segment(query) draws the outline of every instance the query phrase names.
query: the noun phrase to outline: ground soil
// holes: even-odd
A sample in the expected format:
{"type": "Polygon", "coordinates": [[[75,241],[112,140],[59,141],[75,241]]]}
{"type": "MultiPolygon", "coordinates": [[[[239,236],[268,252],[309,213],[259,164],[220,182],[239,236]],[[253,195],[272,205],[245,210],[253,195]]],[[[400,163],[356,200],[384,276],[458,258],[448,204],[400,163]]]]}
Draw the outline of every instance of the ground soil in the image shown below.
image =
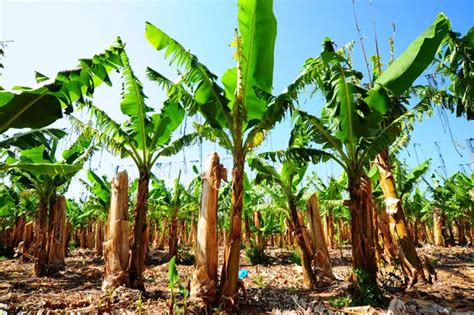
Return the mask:
{"type": "MultiPolygon", "coordinates": [[[[168,270],[166,252],[152,251],[146,271],[146,293],[120,287],[114,292],[102,293],[101,288],[103,261],[89,250],[75,249],[66,260],[67,268],[53,277],[39,278],[33,276],[33,263],[21,263],[17,258],[0,261],[0,312],[15,313],[23,312],[62,313],[78,312],[83,313],[121,313],[125,312],[160,313],[167,313],[169,308],[168,270]]],[[[350,273],[350,248],[331,250],[331,259],[335,275],[339,280],[329,283],[322,283],[320,288],[313,290],[302,290],[302,272],[299,266],[291,262],[291,254],[288,250],[274,249],[267,249],[270,259],[269,264],[251,266],[242,252],[242,268],[249,270],[249,275],[244,281],[247,299],[241,298],[241,313],[289,313],[334,312],[341,309],[343,305],[333,306],[349,295],[350,285],[347,280],[350,273]]],[[[433,285],[416,285],[412,288],[404,290],[402,284],[397,278],[400,274],[398,270],[388,266],[383,266],[380,275],[381,286],[389,300],[396,297],[408,313],[433,313],[474,312],[474,247],[459,247],[441,248],[428,246],[418,249],[418,252],[431,258],[436,268],[438,279],[433,285]]],[[[189,265],[178,265],[181,285],[188,286],[193,267],[189,265]]],[[[359,312],[384,312],[379,308],[357,308],[359,312]]],[[[177,310],[182,312],[183,306],[181,301],[177,310]]]]}

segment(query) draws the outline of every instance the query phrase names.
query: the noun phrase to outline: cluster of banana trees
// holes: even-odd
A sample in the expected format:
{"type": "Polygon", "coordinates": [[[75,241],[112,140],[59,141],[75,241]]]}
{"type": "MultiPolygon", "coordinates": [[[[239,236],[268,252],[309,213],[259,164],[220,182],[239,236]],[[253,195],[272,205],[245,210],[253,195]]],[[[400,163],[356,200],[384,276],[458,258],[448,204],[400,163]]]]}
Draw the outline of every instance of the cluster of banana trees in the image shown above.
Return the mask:
{"type": "Polygon", "coordinates": [[[416,186],[429,167],[428,161],[411,170],[397,160],[396,153],[408,140],[415,121],[437,104],[456,111],[459,116],[473,117],[472,30],[463,36],[453,32],[449,20],[442,14],[395,59],[382,70],[381,57],[376,54],[369,82],[352,65],[352,43],[337,50],[329,38],[324,39],[320,55],[306,61],[300,74],[282,93],[273,96],[273,64],[277,25],[271,0],[238,0],[238,25],[233,42],[235,65],[219,77],[186,48],[155,25],[146,22],[145,35],[150,44],[167,58],[180,76],[174,82],[155,70],[147,67],[147,77],[165,92],[166,98],[159,110],[148,105],[143,85],[132,69],[124,44],[119,38],[114,46],[91,59],[82,59],[77,69],[60,73],[52,80],[37,72],[38,88],[20,88],[0,92],[0,172],[5,181],[0,187],[0,242],[10,252],[21,243],[23,256],[34,259],[36,275],[41,276],[62,269],[69,244],[92,249],[105,260],[105,288],[123,285],[145,290],[145,259],[150,250],[168,248],[169,255],[179,257],[181,248],[195,248],[196,270],[191,293],[198,292],[206,307],[218,301],[222,306],[231,308],[237,306],[239,282],[238,277],[242,246],[255,247],[260,256],[264,256],[266,246],[296,248],[300,256],[304,286],[317,287],[320,280],[334,280],[328,248],[351,244],[353,271],[351,278],[360,296],[362,286],[377,289],[378,265],[382,260],[400,263],[408,282],[427,281],[415,246],[424,241],[440,245],[454,244],[456,235],[460,245],[472,242],[473,194],[473,178],[459,172],[447,179],[434,179],[433,184],[426,182],[431,199],[416,186]],[[194,170],[198,176],[185,187],[179,174],[171,188],[153,174],[152,169],[161,158],[175,155],[198,139],[214,142],[232,154],[233,162],[229,183],[225,171],[216,154],[211,154],[207,170],[194,170]],[[132,160],[139,176],[130,184],[126,172],[120,172],[111,180],[90,170],[82,183],[88,197],[79,201],[67,200],[63,197],[72,178],[99,147],[120,158],[132,160]],[[94,101],[93,92],[103,82],[111,86],[110,70],[121,73],[121,99],[119,107],[126,120],[116,121],[94,101]],[[293,122],[287,149],[268,152],[257,151],[273,128],[290,113],[293,122]],[[452,84],[445,92],[432,86],[413,85],[430,65],[436,65],[436,75],[448,78],[452,84]],[[331,159],[343,169],[342,176],[324,181],[316,174],[305,174],[311,164],[324,163],[331,159]],[[325,100],[321,112],[309,113],[298,106],[299,95],[308,87],[325,100]],[[45,127],[62,117],[64,112],[77,133],[77,139],[60,153],[58,149],[67,137],[64,131],[45,127]],[[194,123],[193,132],[176,138],[177,131],[186,117],[200,116],[203,123],[194,123]],[[218,285],[217,272],[217,244],[224,244],[224,261],[218,285]],[[26,132],[14,135],[5,132],[11,128],[31,128],[26,132]],[[84,115],[71,115],[74,109],[84,115]]]}

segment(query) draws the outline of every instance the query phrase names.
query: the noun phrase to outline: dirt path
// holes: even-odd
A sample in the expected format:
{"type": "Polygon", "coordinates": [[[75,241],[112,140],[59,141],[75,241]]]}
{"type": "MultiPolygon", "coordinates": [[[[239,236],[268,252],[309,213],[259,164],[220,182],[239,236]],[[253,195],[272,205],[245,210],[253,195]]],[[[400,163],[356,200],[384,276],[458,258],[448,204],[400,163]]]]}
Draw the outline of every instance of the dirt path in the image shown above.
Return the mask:
{"type": "MultiPolygon", "coordinates": [[[[155,252],[145,274],[147,292],[142,294],[138,291],[121,288],[112,293],[104,294],[100,291],[103,263],[101,259],[96,257],[88,250],[75,250],[67,260],[67,269],[54,277],[44,278],[33,277],[33,265],[29,263],[21,263],[17,260],[8,260],[0,261],[0,309],[12,313],[45,310],[86,312],[125,311],[167,312],[169,295],[167,276],[168,270],[163,253],[155,252]]],[[[325,287],[314,290],[302,290],[301,285],[302,275],[300,266],[292,263],[289,252],[276,249],[268,251],[271,257],[271,264],[266,266],[260,265],[252,266],[243,258],[242,267],[249,270],[249,276],[244,280],[247,291],[247,301],[241,300],[242,311],[246,313],[251,312],[293,312],[335,310],[334,304],[342,305],[348,298],[348,291],[349,284],[346,280],[350,273],[350,249],[331,251],[332,263],[337,278],[341,279],[325,287]]],[[[385,269],[381,274],[383,286],[389,296],[396,296],[406,303],[409,310],[446,310],[463,312],[474,311],[474,248],[463,247],[437,248],[428,246],[418,249],[419,253],[428,255],[437,267],[438,279],[432,286],[419,286],[403,292],[399,283],[390,279],[396,279],[397,271],[385,269]]],[[[191,278],[192,266],[178,265],[181,283],[186,286],[191,278]]]]}

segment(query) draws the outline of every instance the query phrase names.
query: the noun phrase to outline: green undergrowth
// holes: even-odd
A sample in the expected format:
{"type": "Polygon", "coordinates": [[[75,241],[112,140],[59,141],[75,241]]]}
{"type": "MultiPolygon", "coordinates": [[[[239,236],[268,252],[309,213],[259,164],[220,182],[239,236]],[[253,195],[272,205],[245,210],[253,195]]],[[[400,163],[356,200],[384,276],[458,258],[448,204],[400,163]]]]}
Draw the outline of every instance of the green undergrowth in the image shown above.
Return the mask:
{"type": "Polygon", "coordinates": [[[256,243],[252,242],[251,245],[246,248],[245,253],[247,258],[253,266],[254,265],[260,264],[264,265],[269,263],[269,258],[264,252],[259,250],[255,244],[256,243]]]}

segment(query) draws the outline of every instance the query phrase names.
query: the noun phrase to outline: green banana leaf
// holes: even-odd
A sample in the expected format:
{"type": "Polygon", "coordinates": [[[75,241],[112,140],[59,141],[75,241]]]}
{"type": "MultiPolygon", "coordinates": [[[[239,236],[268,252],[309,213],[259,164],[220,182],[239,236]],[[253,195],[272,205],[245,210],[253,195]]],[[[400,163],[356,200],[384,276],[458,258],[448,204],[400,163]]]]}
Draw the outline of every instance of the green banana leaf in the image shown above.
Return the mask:
{"type": "Polygon", "coordinates": [[[389,90],[396,96],[403,94],[433,61],[434,56],[446,38],[451,28],[451,24],[449,20],[443,13],[439,13],[435,21],[419,36],[412,42],[409,46],[375,81],[376,85],[380,85],[389,90]]]}
{"type": "Polygon", "coordinates": [[[65,164],[45,163],[30,163],[18,162],[13,164],[5,165],[6,164],[0,165],[0,171],[2,171],[13,168],[38,174],[51,176],[58,175],[72,174],[77,172],[82,169],[82,165],[69,165],[65,164]]]}
{"type": "Polygon", "coordinates": [[[36,74],[37,81],[44,84],[36,89],[21,87],[14,88],[10,91],[0,91],[0,134],[11,128],[41,128],[46,126],[61,118],[63,114],[63,108],[69,113],[72,109],[72,104],[87,95],[91,95],[96,87],[103,82],[111,86],[111,84],[108,74],[111,70],[116,70],[122,64],[119,55],[123,47],[119,41],[117,45],[112,46],[102,54],[95,55],[92,59],[80,59],[80,65],[77,69],[59,72],[51,83],[45,83],[50,79],[39,73],[36,74]]]}

